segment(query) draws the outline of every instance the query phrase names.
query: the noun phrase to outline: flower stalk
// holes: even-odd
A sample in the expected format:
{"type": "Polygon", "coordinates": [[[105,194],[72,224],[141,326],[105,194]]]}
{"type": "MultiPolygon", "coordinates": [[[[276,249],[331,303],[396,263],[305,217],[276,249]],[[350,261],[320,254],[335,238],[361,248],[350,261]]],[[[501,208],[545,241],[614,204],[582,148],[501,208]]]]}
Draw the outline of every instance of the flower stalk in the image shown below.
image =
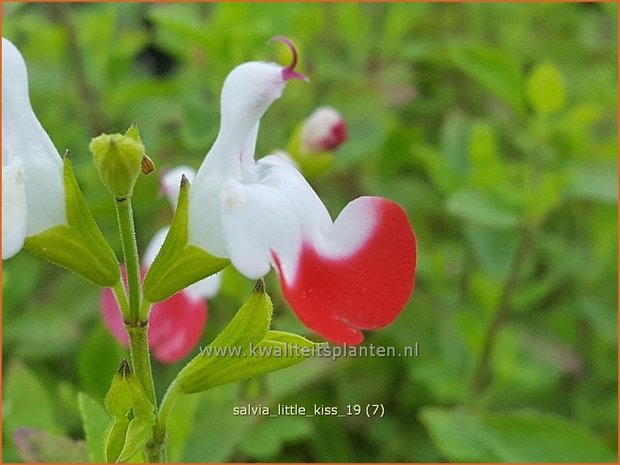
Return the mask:
{"type": "Polygon", "coordinates": [[[140,271],[132,207],[130,197],[116,197],[115,202],[124,258],[127,269],[127,274],[129,301],[129,314],[124,316],[126,322],[133,326],[139,326],[140,322],[141,288],[140,271]]]}
{"type": "MultiPolygon", "coordinates": [[[[123,305],[124,298],[118,298],[119,289],[114,290],[125,320],[125,324],[129,338],[129,348],[133,371],[156,412],[157,404],[151,365],[148,341],[148,304],[144,307],[142,303],[140,269],[131,199],[127,197],[116,197],[115,202],[124,258],[127,269],[128,304],[123,305]]],[[[146,448],[149,462],[157,463],[161,461],[161,446],[152,441],[146,448]]],[[[154,439],[157,428],[157,423],[154,429],[154,439]]]]}

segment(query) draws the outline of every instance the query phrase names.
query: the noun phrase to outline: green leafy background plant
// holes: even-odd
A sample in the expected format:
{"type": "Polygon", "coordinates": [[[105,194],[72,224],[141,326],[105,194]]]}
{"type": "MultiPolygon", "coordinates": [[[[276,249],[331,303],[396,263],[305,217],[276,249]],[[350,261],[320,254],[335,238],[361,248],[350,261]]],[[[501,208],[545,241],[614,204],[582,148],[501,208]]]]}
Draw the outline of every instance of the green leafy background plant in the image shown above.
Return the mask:
{"type": "MultiPolygon", "coordinates": [[[[285,48],[266,44],[271,35],[289,35],[301,49],[300,69],[311,77],[311,84],[292,83],[262,121],[258,153],[285,146],[299,122],[320,104],[338,107],[348,123],[350,138],[337,153],[331,170],[311,180],[333,214],[359,194],[385,195],[399,202],[407,210],[419,242],[418,274],[414,296],[394,325],[367,336],[367,343],[401,346],[419,342],[419,358],[311,360],[278,373],[181,398],[171,424],[169,455],[173,461],[612,461],[617,449],[617,5],[611,4],[126,4],[4,4],[2,33],[18,46],[28,62],[32,104],[58,149],[71,148],[78,179],[97,220],[116,252],[120,252],[113,204],[100,182],[86,145],[99,132],[116,132],[137,120],[148,154],[160,169],[182,163],[198,167],[215,136],[218,124],[218,93],[225,75],[240,62],[256,59],[288,61],[285,48]],[[272,418],[232,416],[233,405],[274,405],[279,402],[332,405],[383,403],[385,418],[272,418]]],[[[24,252],[3,265],[3,461],[32,460],[33,449],[43,451],[38,460],[68,460],[54,455],[65,449],[82,461],[87,455],[82,439],[102,437],[103,399],[124,352],[104,329],[98,307],[99,289],[24,252]]],[[[140,180],[133,199],[141,251],[154,232],[171,221],[171,209],[159,194],[156,175],[140,180]]],[[[209,302],[209,321],[201,344],[206,345],[225,327],[254,284],[228,268],[220,294],[209,302]]],[[[266,286],[274,301],[274,328],[316,338],[300,325],[285,304],[272,272],[266,286]]],[[[159,399],[181,365],[154,364],[159,399]]],[[[101,450],[87,450],[91,459],[102,460],[101,450]]]]}

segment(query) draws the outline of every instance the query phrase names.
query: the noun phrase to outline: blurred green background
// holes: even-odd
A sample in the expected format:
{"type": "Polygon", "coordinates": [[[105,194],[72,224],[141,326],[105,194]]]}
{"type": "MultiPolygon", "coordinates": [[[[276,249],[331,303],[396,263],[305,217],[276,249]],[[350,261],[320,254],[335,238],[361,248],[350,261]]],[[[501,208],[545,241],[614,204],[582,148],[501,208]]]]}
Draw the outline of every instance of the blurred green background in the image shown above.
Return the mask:
{"type": "MultiPolygon", "coordinates": [[[[366,343],[401,346],[420,343],[419,358],[311,360],[262,379],[219,388],[185,399],[177,412],[177,431],[169,440],[172,461],[518,461],[615,461],[617,436],[617,4],[114,4],[3,4],[3,32],[23,53],[29,69],[32,106],[59,150],[72,149],[79,180],[99,225],[120,254],[113,203],[101,184],[87,149],[90,138],[102,132],[119,132],[137,120],[149,155],[160,169],[183,163],[198,167],[218,130],[219,92],[224,77],[235,65],[247,60],[290,60],[284,46],[265,43],[273,35],[287,35],[300,49],[300,70],[311,77],[309,85],[293,81],[262,121],[258,154],[285,147],[296,125],[322,104],[337,107],[348,124],[350,138],[338,151],[330,171],[310,180],[334,216],[359,194],[391,197],[406,209],[417,236],[419,257],[415,293],[399,319],[386,329],[367,334],[366,343]],[[385,418],[290,418],[233,417],[234,404],[274,405],[280,402],[345,407],[350,404],[384,403],[385,418]]],[[[12,440],[15,428],[27,426],[76,439],[84,438],[76,395],[81,390],[100,403],[124,351],[103,328],[98,304],[99,289],[22,251],[3,265],[3,461],[21,460],[12,440]]],[[[157,175],[140,180],[134,201],[140,248],[144,249],[152,234],[171,220],[171,208],[159,194],[157,175]]],[[[209,319],[202,343],[206,344],[225,326],[254,284],[228,268],[221,293],[209,302],[209,319]]],[[[275,302],[274,328],[307,334],[283,300],[273,272],[266,285],[275,302]]],[[[154,365],[159,397],[181,365],[154,365]]],[[[58,460],[67,459],[71,442],[58,460]]]]}

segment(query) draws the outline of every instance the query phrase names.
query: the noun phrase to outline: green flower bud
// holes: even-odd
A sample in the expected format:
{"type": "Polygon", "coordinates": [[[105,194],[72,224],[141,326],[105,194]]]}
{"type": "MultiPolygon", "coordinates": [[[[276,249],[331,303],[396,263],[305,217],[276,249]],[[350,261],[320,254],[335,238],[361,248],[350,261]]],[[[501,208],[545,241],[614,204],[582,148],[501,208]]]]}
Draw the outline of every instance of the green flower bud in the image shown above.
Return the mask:
{"type": "Polygon", "coordinates": [[[133,123],[125,134],[104,134],[92,139],[89,147],[103,183],[116,197],[127,197],[132,195],[134,185],[142,169],[142,160],[146,157],[144,146],[141,142],[137,126],[133,123]]]}

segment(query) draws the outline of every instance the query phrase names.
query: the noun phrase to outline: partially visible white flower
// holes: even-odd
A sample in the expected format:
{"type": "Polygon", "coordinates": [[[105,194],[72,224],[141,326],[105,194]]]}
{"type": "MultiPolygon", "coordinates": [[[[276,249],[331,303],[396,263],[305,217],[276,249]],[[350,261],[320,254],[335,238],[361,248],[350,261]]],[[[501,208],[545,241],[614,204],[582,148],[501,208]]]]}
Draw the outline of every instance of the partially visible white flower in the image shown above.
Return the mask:
{"type": "Polygon", "coordinates": [[[57,225],[66,224],[67,220],[61,158],[49,137],[34,114],[29,99],[27,69],[22,55],[11,42],[3,37],[2,42],[2,164],[3,168],[2,209],[2,259],[10,258],[20,251],[26,237],[35,235],[57,225]]]}
{"type": "Polygon", "coordinates": [[[2,246],[3,258],[9,258],[16,254],[23,246],[25,240],[27,219],[25,183],[25,176],[22,164],[21,159],[17,158],[10,163],[2,166],[2,246]]]}
{"type": "Polygon", "coordinates": [[[324,106],[316,109],[303,123],[301,134],[301,147],[302,153],[320,152],[334,150],[346,140],[347,136],[347,130],[344,120],[338,111],[331,107],[324,106]]]}

